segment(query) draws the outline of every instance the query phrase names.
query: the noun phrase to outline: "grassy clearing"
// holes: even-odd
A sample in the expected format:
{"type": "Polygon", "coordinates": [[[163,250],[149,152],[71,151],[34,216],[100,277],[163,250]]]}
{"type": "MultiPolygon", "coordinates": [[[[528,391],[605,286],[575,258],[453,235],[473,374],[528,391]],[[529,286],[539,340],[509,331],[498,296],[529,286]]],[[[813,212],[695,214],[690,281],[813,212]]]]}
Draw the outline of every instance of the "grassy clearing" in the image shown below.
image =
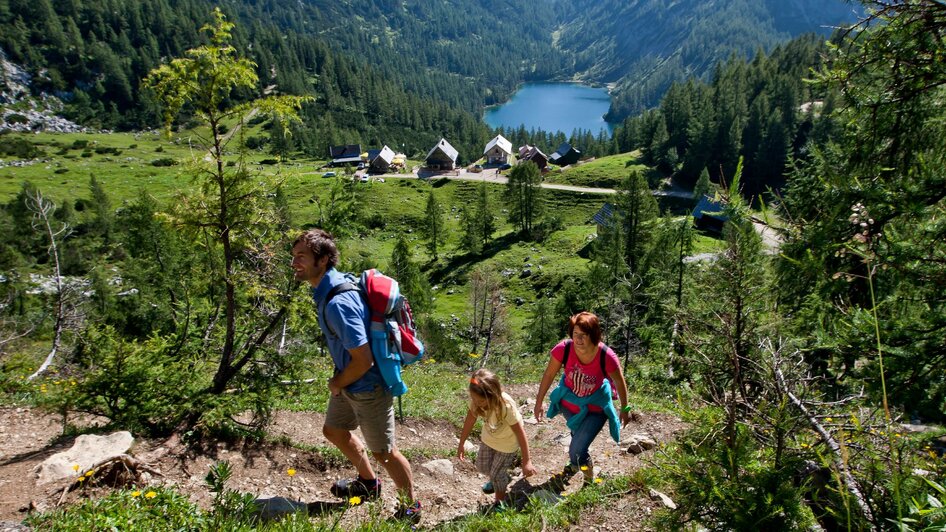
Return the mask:
{"type": "Polygon", "coordinates": [[[604,157],[562,170],[553,171],[546,175],[545,179],[547,182],[599,188],[615,188],[633,170],[647,171],[647,167],[639,162],[640,151],[625,153],[604,157]]]}

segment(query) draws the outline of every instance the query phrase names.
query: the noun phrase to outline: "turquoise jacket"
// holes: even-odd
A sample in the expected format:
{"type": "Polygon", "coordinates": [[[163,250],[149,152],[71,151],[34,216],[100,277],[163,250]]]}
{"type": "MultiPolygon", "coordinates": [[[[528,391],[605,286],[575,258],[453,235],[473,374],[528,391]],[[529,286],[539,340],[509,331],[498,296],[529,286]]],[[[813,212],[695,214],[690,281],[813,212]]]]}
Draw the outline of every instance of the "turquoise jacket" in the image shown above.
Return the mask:
{"type": "Polygon", "coordinates": [[[563,373],[560,383],[549,395],[550,405],[546,417],[552,418],[562,411],[560,403],[563,399],[580,408],[579,412],[573,415],[567,422],[567,427],[574,432],[581,424],[588,411],[588,405],[592,404],[601,407],[608,420],[610,435],[616,442],[620,443],[620,421],[617,410],[613,405],[610,381],[605,377],[601,386],[591,395],[584,397],[577,397],[565,384],[565,377],[563,373]]]}

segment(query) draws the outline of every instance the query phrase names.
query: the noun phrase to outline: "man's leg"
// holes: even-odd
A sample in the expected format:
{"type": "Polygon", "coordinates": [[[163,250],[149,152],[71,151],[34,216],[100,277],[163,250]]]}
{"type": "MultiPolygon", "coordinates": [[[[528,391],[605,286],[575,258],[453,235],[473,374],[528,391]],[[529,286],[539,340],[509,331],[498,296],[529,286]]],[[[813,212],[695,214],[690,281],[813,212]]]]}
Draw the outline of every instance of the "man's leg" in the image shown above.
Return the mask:
{"type": "Polygon", "coordinates": [[[323,428],[323,435],[344,454],[356,469],[360,477],[366,480],[370,480],[376,478],[365,449],[365,444],[351,432],[357,427],[357,420],[353,405],[349,396],[344,393],[339,396],[330,396],[323,428]]]}
{"type": "Polygon", "coordinates": [[[389,474],[403,502],[408,505],[415,500],[414,496],[412,472],[409,462],[397,448],[395,434],[395,420],[393,402],[393,396],[378,387],[375,391],[362,394],[353,394],[352,404],[367,447],[389,474]]]}
{"type": "Polygon", "coordinates": [[[369,460],[364,446],[361,441],[348,430],[331,427],[325,425],[323,428],[323,435],[345,455],[356,469],[360,478],[367,480],[371,480],[376,478],[375,474],[369,460]]]}
{"type": "Polygon", "coordinates": [[[372,452],[373,456],[380,462],[390,476],[402,499],[408,503],[415,501],[412,476],[412,470],[408,460],[402,455],[396,447],[389,452],[372,452]]]}

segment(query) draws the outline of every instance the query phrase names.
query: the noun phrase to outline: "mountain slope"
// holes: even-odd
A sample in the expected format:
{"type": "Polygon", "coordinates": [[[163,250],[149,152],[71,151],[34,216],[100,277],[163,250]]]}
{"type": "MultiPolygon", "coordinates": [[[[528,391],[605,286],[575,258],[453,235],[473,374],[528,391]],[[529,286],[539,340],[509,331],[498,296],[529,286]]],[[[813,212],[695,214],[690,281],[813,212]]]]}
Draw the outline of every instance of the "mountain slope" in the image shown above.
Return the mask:
{"type": "Polygon", "coordinates": [[[770,49],[777,44],[805,32],[830,32],[830,27],[854,19],[854,8],[843,0],[713,0],[701,2],[685,2],[678,0],[575,0],[567,3],[556,43],[557,48],[575,54],[577,75],[583,79],[617,84],[609,119],[618,120],[654,105],[672,82],[692,76],[705,77],[717,62],[724,61],[733,53],[749,57],[759,48],[770,49]]]}

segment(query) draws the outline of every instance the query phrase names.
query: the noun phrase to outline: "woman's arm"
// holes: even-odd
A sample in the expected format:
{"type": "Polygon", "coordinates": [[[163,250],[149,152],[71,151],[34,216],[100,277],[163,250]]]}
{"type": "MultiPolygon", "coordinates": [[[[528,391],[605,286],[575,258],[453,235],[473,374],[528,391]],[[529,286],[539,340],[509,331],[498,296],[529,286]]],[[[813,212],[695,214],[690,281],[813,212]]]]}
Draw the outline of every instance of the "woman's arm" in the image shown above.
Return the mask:
{"type": "Polygon", "coordinates": [[[632,415],[629,409],[625,408],[628,404],[627,391],[627,386],[620,363],[615,370],[609,376],[612,383],[616,386],[619,400],[621,405],[619,410],[622,426],[626,425],[632,418],[632,415]]]}
{"type": "Polygon", "coordinates": [[[542,377],[536,399],[536,403],[533,412],[537,421],[541,421],[544,416],[544,412],[542,404],[550,386],[562,365],[562,363],[551,356],[547,367],[542,377]]]}
{"type": "Polygon", "coordinates": [[[459,443],[457,451],[458,459],[462,461],[465,459],[465,454],[464,445],[476,421],[476,417],[472,410],[469,409],[459,438],[459,443]]]}

